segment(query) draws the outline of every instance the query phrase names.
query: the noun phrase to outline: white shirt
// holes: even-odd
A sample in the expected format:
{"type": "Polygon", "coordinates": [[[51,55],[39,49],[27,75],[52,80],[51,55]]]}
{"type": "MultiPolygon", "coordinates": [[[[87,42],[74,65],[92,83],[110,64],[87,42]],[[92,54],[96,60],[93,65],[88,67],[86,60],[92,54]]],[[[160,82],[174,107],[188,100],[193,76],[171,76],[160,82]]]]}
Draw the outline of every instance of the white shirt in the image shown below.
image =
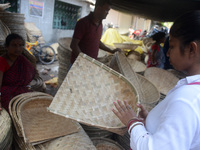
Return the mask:
{"type": "Polygon", "coordinates": [[[165,99],[161,102],[153,109],[149,113],[146,120],[146,128],[140,125],[138,125],[132,129],[130,137],[130,141],[131,141],[130,145],[133,150],[200,150],[200,85],[187,85],[190,83],[196,82],[200,82],[200,75],[196,75],[194,76],[190,76],[180,80],[177,84],[168,94],[165,99]]]}

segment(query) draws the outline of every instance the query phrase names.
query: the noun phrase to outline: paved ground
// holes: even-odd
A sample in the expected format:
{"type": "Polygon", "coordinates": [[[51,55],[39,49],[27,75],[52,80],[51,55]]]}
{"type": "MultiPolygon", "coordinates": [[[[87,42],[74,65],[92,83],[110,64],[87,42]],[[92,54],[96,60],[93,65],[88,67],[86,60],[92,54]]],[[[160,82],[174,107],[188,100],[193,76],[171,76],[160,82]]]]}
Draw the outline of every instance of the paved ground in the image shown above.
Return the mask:
{"type": "MultiPolygon", "coordinates": [[[[58,62],[57,60],[52,63],[53,64],[47,65],[43,65],[42,63],[38,62],[37,64],[37,68],[41,78],[42,78],[44,82],[49,80],[53,78],[58,76],[58,69],[59,67],[58,62]]],[[[46,93],[47,93],[53,96],[55,95],[58,89],[59,88],[54,87],[50,85],[46,85],[46,93]]]]}

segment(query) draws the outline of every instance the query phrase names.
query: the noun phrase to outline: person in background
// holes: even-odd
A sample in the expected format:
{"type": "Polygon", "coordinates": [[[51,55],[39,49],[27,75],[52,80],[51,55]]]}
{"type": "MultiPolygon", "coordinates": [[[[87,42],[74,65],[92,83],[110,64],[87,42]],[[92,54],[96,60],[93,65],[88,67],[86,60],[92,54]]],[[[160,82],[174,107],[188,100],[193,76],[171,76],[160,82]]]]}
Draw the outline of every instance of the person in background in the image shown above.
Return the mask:
{"type": "Polygon", "coordinates": [[[108,52],[113,53],[117,51],[120,51],[120,49],[116,49],[112,50],[106,46],[100,41],[102,33],[102,20],[106,18],[111,7],[111,2],[108,0],[97,0],[95,6],[94,12],[92,12],[87,16],[79,20],[76,25],[75,28],[73,38],[70,47],[72,50],[71,61],[72,65],[80,52],[82,52],[95,59],[97,59],[99,48],[108,52]]]}
{"type": "Polygon", "coordinates": [[[168,58],[167,54],[169,47],[169,36],[168,36],[165,41],[163,48],[163,52],[165,57],[164,69],[167,69],[165,70],[169,69],[173,69],[173,66],[171,65],[169,61],[169,56],[168,58]]]}
{"type": "Polygon", "coordinates": [[[6,38],[5,43],[5,47],[7,51],[4,55],[0,56],[0,110],[1,112],[3,106],[8,112],[8,108],[10,100],[17,95],[24,93],[29,92],[29,84],[33,79],[36,73],[36,69],[35,68],[22,54],[23,50],[24,50],[25,42],[23,38],[19,35],[14,33],[10,33],[6,38]]]}
{"type": "Polygon", "coordinates": [[[113,109],[113,111],[120,120],[128,127],[128,131],[130,135],[130,145],[133,150],[200,150],[200,33],[200,11],[194,11],[188,12],[177,18],[171,28],[169,38],[169,49],[167,54],[170,58],[169,60],[175,69],[186,73],[187,77],[182,79],[178,81],[177,85],[168,93],[164,100],[157,105],[148,113],[140,103],[138,106],[141,110],[138,117],[127,102],[122,103],[122,101],[114,102],[116,109],[113,109]]]}
{"type": "Polygon", "coordinates": [[[154,36],[153,34],[151,38],[155,41],[157,41],[150,47],[152,48],[148,51],[148,55],[149,57],[147,63],[147,67],[150,68],[148,67],[153,67],[164,68],[165,59],[164,55],[163,50],[160,44],[163,43],[164,43],[166,34],[163,32],[157,32],[159,33],[155,33],[154,36]]]}

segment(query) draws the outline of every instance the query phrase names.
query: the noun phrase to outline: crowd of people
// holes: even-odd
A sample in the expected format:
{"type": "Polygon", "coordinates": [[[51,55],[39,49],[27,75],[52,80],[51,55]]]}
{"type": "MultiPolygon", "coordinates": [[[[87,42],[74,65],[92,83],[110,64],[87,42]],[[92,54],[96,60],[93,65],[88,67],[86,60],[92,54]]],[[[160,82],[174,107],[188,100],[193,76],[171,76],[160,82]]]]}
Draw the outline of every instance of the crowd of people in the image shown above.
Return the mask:
{"type": "MultiPolygon", "coordinates": [[[[167,67],[172,67],[187,74],[187,77],[180,80],[177,84],[168,94],[165,99],[149,112],[147,112],[141,104],[136,105],[141,109],[138,117],[127,102],[118,101],[114,103],[116,109],[112,109],[113,112],[127,128],[130,135],[130,147],[134,150],[189,150],[200,150],[200,75],[200,11],[193,11],[185,14],[176,19],[170,30],[169,36],[167,38],[165,32],[157,32],[151,36],[156,42],[153,44],[149,52],[149,59],[147,65],[149,67],[167,68],[165,64],[167,61],[167,67]],[[163,49],[160,44],[165,42],[163,49]],[[165,56],[169,57],[167,60],[165,56]]],[[[36,70],[32,65],[22,54],[25,45],[25,41],[20,35],[12,33],[5,40],[6,53],[2,56],[0,56],[0,111],[4,108],[8,111],[9,103],[12,98],[22,93],[31,92],[29,84],[35,76],[36,70]]],[[[73,38],[71,44],[72,53],[71,60],[72,65],[81,51],[84,53],[95,59],[97,58],[99,48],[111,53],[122,50],[118,49],[112,50],[103,44],[100,40],[102,32],[102,20],[106,18],[111,6],[110,0],[97,0],[95,6],[94,12],[83,18],[78,21],[75,28],[73,38]]]]}

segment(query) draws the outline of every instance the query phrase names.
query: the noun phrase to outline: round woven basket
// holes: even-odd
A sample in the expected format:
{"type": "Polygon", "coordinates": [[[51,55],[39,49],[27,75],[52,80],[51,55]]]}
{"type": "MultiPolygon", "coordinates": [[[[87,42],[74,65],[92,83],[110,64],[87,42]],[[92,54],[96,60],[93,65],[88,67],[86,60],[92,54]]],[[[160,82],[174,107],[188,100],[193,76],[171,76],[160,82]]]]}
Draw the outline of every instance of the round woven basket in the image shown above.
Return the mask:
{"type": "Polygon", "coordinates": [[[111,140],[112,139],[104,138],[97,137],[95,138],[91,138],[91,139],[95,146],[97,150],[124,150],[124,148],[115,141],[111,140]]]}
{"type": "MultiPolygon", "coordinates": [[[[156,103],[160,99],[160,95],[158,90],[154,84],[144,77],[134,72],[134,71],[129,63],[128,59],[121,53],[116,53],[115,56],[112,61],[113,61],[113,65],[114,63],[115,65],[113,69],[117,69],[115,70],[120,72],[119,73],[123,74],[131,83],[131,84],[135,86],[137,91],[138,91],[140,103],[147,105],[145,106],[147,107],[152,104],[156,103]]],[[[149,107],[148,110],[153,108],[149,107]]]]}
{"type": "Polygon", "coordinates": [[[140,61],[141,61],[142,57],[141,59],[141,54],[140,53],[135,51],[130,51],[132,52],[129,52],[127,57],[130,59],[134,59],[140,61]]]}
{"type": "Polygon", "coordinates": [[[47,111],[46,107],[48,107],[52,101],[53,97],[47,96],[49,97],[39,97],[31,98],[27,99],[21,103],[18,107],[17,112],[18,113],[22,128],[22,131],[25,142],[33,143],[51,139],[69,134],[71,134],[78,131],[76,125],[73,124],[72,120],[67,119],[63,117],[59,116],[56,115],[47,111]],[[64,128],[62,127],[66,125],[68,125],[64,128]],[[56,123],[59,122],[59,124],[56,123]]]}
{"type": "Polygon", "coordinates": [[[13,140],[12,125],[11,119],[9,115],[5,109],[4,108],[1,112],[0,117],[0,149],[3,150],[5,149],[6,150],[11,148],[12,140],[13,140]]]}
{"type": "Polygon", "coordinates": [[[15,13],[5,12],[0,12],[0,20],[5,24],[6,24],[9,29],[10,29],[11,33],[16,33],[22,36],[26,42],[27,38],[24,24],[24,18],[25,20],[24,14],[15,13]]]}
{"type": "Polygon", "coordinates": [[[144,73],[145,69],[146,69],[146,65],[145,64],[141,62],[136,60],[137,59],[128,59],[128,61],[134,71],[138,73],[142,73],[140,74],[144,73]]]}
{"type": "Polygon", "coordinates": [[[169,91],[170,90],[175,86],[179,79],[173,74],[168,71],[158,68],[154,67],[149,67],[151,68],[147,68],[144,73],[145,78],[146,78],[152,82],[162,94],[167,95],[167,94],[169,91]]]}

